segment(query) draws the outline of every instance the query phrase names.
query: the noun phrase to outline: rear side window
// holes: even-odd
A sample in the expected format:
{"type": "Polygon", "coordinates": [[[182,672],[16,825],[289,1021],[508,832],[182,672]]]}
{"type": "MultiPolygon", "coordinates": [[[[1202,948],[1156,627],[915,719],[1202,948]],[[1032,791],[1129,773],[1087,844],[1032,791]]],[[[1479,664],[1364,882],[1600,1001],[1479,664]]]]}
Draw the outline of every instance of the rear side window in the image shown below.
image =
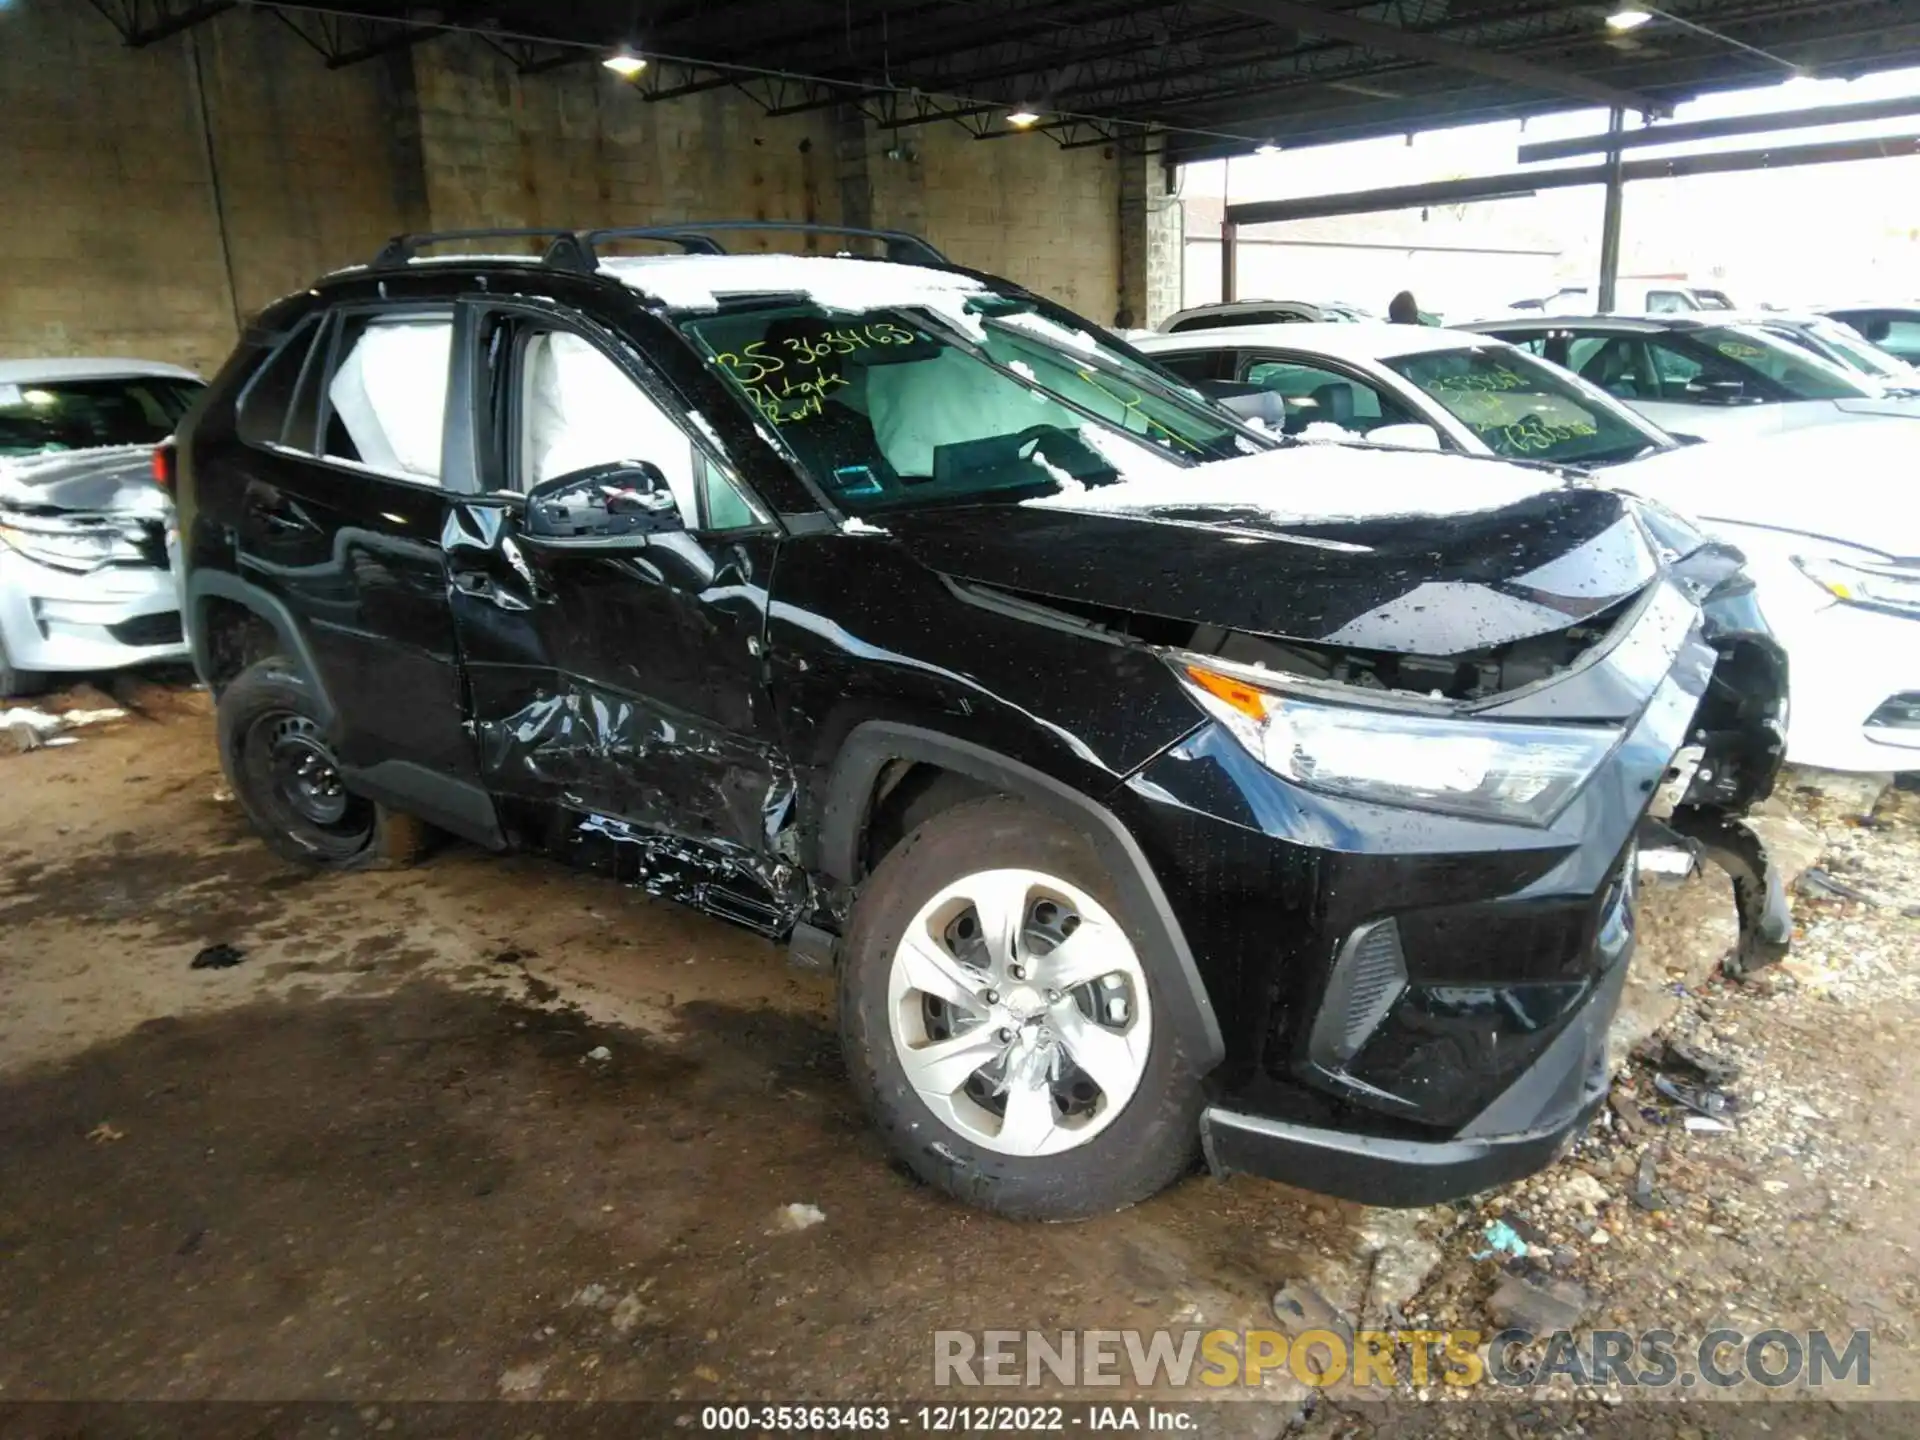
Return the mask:
{"type": "Polygon", "coordinates": [[[289,441],[287,434],[289,417],[299,385],[321,327],[316,317],[307,317],[271,355],[250,381],[239,402],[237,429],[242,440],[255,445],[293,444],[297,448],[308,448],[310,433],[304,445],[299,438],[289,441]]]}
{"type": "Polygon", "coordinates": [[[452,337],[452,314],[410,312],[402,314],[350,313],[344,317],[332,343],[333,366],[323,390],[322,454],[325,458],[353,463],[397,478],[433,484],[440,480],[452,337]]]}

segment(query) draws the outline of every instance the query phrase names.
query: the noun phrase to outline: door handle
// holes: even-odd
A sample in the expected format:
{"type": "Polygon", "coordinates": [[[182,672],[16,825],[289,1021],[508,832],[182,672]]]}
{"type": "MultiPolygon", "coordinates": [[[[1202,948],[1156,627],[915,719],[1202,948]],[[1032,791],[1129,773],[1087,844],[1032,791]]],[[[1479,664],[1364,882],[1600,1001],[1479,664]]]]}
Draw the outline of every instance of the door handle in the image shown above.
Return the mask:
{"type": "Polygon", "coordinates": [[[479,571],[459,570],[452,573],[452,583],[455,590],[462,594],[485,601],[505,610],[524,611],[530,608],[527,602],[511,592],[503,589],[488,575],[479,571]]]}

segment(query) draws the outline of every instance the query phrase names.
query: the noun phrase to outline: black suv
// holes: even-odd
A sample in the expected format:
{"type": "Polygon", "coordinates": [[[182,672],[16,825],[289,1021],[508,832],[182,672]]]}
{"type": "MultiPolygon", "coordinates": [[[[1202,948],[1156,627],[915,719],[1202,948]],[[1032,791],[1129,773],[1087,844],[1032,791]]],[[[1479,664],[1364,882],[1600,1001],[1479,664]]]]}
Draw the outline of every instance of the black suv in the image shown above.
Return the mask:
{"type": "Polygon", "coordinates": [[[1733,554],[1672,515],[1544,469],[1455,456],[1296,444],[1244,426],[1098,327],[1011,284],[953,266],[913,236],[833,231],[886,257],[722,253],[732,223],[649,231],[552,232],[545,256],[419,258],[416,236],[265,311],[178,437],[178,495],[191,642],[217,703],[220,758],[253,824],[283,854],[339,868],[408,850],[420,821],[489,848],[533,847],[580,859],[837,965],[847,1065],[887,1142],[919,1175],[967,1200],[1018,1216],[1073,1217],[1128,1204],[1208,1161],[1379,1204],[1423,1203],[1500,1183],[1549,1162],[1603,1100],[1607,1030],[1630,958],[1637,847],[1654,811],[1739,869],[1748,964],[1782,948],[1781,896],[1736,816],[1770,789],[1780,758],[1784,668],[1733,554]],[[602,256],[637,239],[675,253],[602,256]]]}

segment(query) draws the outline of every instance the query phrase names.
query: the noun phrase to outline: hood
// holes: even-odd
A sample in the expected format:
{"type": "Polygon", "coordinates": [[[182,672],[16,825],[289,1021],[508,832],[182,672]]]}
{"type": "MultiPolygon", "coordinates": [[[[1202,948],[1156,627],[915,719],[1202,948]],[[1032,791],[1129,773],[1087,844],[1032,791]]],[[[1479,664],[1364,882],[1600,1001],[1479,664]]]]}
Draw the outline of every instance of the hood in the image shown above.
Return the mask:
{"type": "Polygon", "coordinates": [[[948,576],[1043,599],[1290,639],[1399,653],[1448,656],[1557,631],[1640,590],[1656,575],[1657,563],[1628,502],[1609,492],[1569,485],[1553,474],[1471,457],[1299,445],[1146,480],[1087,489],[1012,506],[976,506],[888,514],[885,526],[920,562],[948,576]]]}
{"type": "Polygon", "coordinates": [[[1920,426],[1878,421],[1808,427],[1784,432],[1692,446],[1612,467],[1604,473],[1606,484],[1644,495],[1712,526],[1716,521],[1825,537],[1897,557],[1920,556],[1920,490],[1911,481],[1915,453],[1920,450],[1920,426]]]}
{"type": "Polygon", "coordinates": [[[152,446],[126,446],[61,452],[0,460],[0,505],[29,510],[105,513],[155,517],[166,515],[171,500],[154,480],[151,471],[152,446]]]}

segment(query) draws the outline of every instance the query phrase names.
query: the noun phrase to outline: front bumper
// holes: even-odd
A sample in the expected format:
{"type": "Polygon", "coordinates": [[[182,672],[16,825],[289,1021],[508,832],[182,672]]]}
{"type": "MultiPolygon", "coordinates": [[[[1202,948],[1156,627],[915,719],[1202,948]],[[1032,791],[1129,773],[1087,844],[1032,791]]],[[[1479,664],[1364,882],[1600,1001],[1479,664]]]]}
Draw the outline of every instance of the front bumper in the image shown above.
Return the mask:
{"type": "Polygon", "coordinates": [[[147,662],[178,660],[187,655],[174,583],[169,571],[153,565],[114,565],[81,575],[43,565],[0,546],[0,638],[14,667],[29,672],[66,672],[116,669],[147,662]]]}
{"type": "Polygon", "coordinates": [[[1296,1181],[1324,1194],[1384,1207],[1424,1206],[1497,1187],[1545,1168],[1576,1140],[1605,1101],[1610,1083],[1606,1032],[1618,1005],[1631,945],[1602,986],[1539,1057],[1476,1120],[1449,1139],[1428,1139],[1370,1134],[1283,1121],[1216,1104],[1202,1114],[1202,1144],[1210,1168],[1219,1175],[1236,1171],[1296,1181]]]}
{"type": "Polygon", "coordinates": [[[1542,1166],[1586,1124],[1605,1089],[1606,1037],[1632,956],[1635,834],[1683,743],[1701,744],[1707,753],[1675,822],[1722,822],[1769,789],[1779,761],[1783,670],[1740,581],[1703,608],[1668,582],[1596,657],[1483,713],[1535,719],[1613,720],[1624,738],[1552,824],[1542,827],[1454,817],[1328,797],[1282,781],[1215,726],[1200,730],[1137,773],[1113,802],[1146,851],[1180,919],[1222,1024],[1228,1059],[1212,1076],[1204,1140],[1213,1163],[1376,1204],[1424,1204],[1498,1184],[1542,1166]]]}

